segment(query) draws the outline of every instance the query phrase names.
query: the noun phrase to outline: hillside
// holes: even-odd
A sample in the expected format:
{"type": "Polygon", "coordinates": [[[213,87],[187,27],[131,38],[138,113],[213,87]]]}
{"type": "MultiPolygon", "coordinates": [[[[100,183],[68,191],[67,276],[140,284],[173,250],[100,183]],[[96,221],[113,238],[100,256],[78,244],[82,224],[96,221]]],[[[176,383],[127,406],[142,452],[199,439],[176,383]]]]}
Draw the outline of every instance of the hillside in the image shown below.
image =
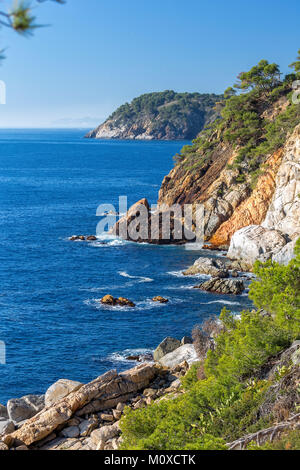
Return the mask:
{"type": "Polygon", "coordinates": [[[214,108],[216,103],[221,97],[214,94],[184,93],[178,93],[168,90],[163,92],[158,92],[146,94],[134,99],[131,103],[127,103],[118,108],[105,122],[98,127],[87,134],[86,138],[109,139],[170,140],[189,140],[195,138],[198,133],[208,124],[214,121],[218,114],[214,108]]]}

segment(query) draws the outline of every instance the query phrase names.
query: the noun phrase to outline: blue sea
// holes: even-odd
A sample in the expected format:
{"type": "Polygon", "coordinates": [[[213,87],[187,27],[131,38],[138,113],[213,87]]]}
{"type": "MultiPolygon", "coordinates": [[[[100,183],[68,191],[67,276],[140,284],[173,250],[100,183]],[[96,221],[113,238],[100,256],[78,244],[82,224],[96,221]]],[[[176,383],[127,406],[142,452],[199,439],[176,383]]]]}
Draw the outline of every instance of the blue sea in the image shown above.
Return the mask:
{"type": "Polygon", "coordinates": [[[251,305],[246,294],[236,297],[215,295],[191,288],[200,281],[198,277],[184,277],[180,272],[193,263],[197,257],[205,255],[205,251],[188,250],[183,246],[157,246],[112,240],[101,243],[71,242],[67,238],[74,234],[95,234],[99,219],[96,215],[97,206],[104,203],[112,203],[117,207],[119,196],[128,196],[129,205],[146,196],[151,203],[156,203],[161,181],[173,166],[172,158],[186,142],[97,141],[84,139],[85,130],[0,130],[0,340],[6,343],[6,364],[0,365],[0,403],[5,404],[8,399],[31,393],[44,393],[51,384],[62,377],[87,382],[113,367],[122,370],[135,365],[125,359],[128,355],[153,350],[164,337],[169,336],[180,338],[191,333],[191,328],[213,314],[218,315],[224,304],[236,313],[251,305]],[[136,303],[136,308],[104,307],[98,302],[105,294],[127,297],[136,303]],[[169,298],[169,304],[156,304],[150,301],[155,294],[169,298]]]}

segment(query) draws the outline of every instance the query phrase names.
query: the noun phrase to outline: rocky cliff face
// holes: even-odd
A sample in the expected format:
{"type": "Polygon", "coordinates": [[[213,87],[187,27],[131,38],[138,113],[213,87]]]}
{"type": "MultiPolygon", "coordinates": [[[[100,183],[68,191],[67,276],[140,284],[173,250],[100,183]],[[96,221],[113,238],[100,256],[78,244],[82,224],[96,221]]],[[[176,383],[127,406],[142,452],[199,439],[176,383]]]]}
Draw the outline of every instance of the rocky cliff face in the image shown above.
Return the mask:
{"type": "Polygon", "coordinates": [[[147,94],[133,100],[131,104],[126,104],[117,109],[105,122],[87,134],[86,137],[100,139],[161,140],[168,140],[193,139],[203,128],[207,124],[213,121],[216,117],[217,113],[214,109],[216,102],[221,97],[211,94],[212,95],[193,93],[176,93],[172,91],[147,94]]]}

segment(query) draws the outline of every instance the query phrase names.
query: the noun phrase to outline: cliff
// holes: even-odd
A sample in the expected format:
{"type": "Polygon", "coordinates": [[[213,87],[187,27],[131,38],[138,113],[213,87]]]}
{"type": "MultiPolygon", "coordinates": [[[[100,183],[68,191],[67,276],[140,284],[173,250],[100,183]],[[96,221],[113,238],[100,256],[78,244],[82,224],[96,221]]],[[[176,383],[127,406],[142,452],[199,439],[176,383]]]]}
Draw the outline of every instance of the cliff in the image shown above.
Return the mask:
{"type": "Polygon", "coordinates": [[[109,139],[170,140],[193,139],[206,125],[210,123],[216,118],[218,114],[214,108],[216,103],[221,97],[214,94],[184,93],[176,93],[172,91],[161,92],[145,94],[133,100],[130,104],[126,103],[120,107],[101,125],[87,134],[86,138],[109,139]]]}

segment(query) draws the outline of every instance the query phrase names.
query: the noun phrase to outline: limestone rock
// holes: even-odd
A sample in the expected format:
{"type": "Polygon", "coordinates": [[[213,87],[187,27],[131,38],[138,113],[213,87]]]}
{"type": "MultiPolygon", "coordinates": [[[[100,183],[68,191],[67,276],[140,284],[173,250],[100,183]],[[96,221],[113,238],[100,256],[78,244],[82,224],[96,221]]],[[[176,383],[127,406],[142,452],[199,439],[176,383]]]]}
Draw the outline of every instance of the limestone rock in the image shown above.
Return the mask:
{"type": "Polygon", "coordinates": [[[184,275],[189,275],[202,274],[209,275],[215,277],[225,278],[229,276],[225,261],[220,260],[211,258],[200,257],[195,261],[193,266],[189,267],[186,271],[183,272],[184,275]]]}
{"type": "Polygon", "coordinates": [[[0,451],[8,451],[9,449],[9,448],[4,442],[0,442],[0,451]]]}
{"type": "Polygon", "coordinates": [[[188,344],[192,344],[193,342],[192,338],[188,336],[184,336],[181,340],[181,345],[188,344]]]}
{"type": "Polygon", "coordinates": [[[264,261],[270,259],[278,253],[286,244],[286,239],[278,230],[270,230],[258,225],[252,225],[248,227],[245,227],[235,233],[232,238],[227,256],[231,259],[240,259],[252,264],[257,260],[264,261]]]}
{"type": "Polygon", "coordinates": [[[78,426],[71,426],[64,428],[61,433],[61,435],[67,438],[75,438],[79,436],[80,435],[80,431],[78,426]]]}
{"type": "Polygon", "coordinates": [[[93,443],[97,446],[101,445],[99,446],[101,447],[97,449],[99,450],[103,450],[104,448],[105,443],[109,440],[119,435],[120,431],[119,423],[117,422],[111,425],[103,426],[101,428],[94,430],[91,434],[91,439],[93,443]]]}
{"type": "Polygon", "coordinates": [[[9,417],[13,422],[18,423],[28,419],[36,415],[40,411],[44,408],[45,400],[44,395],[28,395],[18,399],[12,399],[8,401],[7,406],[9,417]]]}
{"type": "Polygon", "coordinates": [[[276,176],[276,188],[264,222],[262,224],[265,228],[278,230],[285,234],[287,234],[291,237],[296,233],[300,234],[300,201],[299,197],[300,189],[300,125],[298,125],[288,140],[284,148],[282,162],[276,176]]]}
{"type": "Polygon", "coordinates": [[[294,251],[296,242],[298,238],[297,236],[295,239],[288,243],[278,252],[272,256],[272,260],[279,263],[279,264],[286,265],[295,257],[294,251]]]}
{"type": "Polygon", "coordinates": [[[59,401],[70,393],[77,390],[82,387],[82,383],[66,379],[60,379],[49,387],[45,395],[45,405],[48,407],[59,401]]]}
{"type": "Polygon", "coordinates": [[[175,350],[163,356],[159,361],[161,365],[169,368],[173,368],[185,361],[190,364],[199,360],[196,353],[194,346],[191,344],[186,344],[181,346],[175,350]]]}
{"type": "Polygon", "coordinates": [[[4,436],[4,435],[12,433],[15,429],[15,425],[14,424],[11,420],[7,420],[3,419],[4,420],[0,420],[0,435],[4,436]]]}
{"type": "Polygon", "coordinates": [[[174,338],[170,337],[166,337],[159,345],[155,350],[153,354],[154,359],[155,361],[159,361],[163,356],[171,352],[180,347],[181,344],[180,341],[174,338]]]}
{"type": "Polygon", "coordinates": [[[213,278],[195,287],[205,291],[214,292],[222,294],[230,294],[239,295],[244,291],[245,287],[243,281],[231,279],[213,278]]]}

